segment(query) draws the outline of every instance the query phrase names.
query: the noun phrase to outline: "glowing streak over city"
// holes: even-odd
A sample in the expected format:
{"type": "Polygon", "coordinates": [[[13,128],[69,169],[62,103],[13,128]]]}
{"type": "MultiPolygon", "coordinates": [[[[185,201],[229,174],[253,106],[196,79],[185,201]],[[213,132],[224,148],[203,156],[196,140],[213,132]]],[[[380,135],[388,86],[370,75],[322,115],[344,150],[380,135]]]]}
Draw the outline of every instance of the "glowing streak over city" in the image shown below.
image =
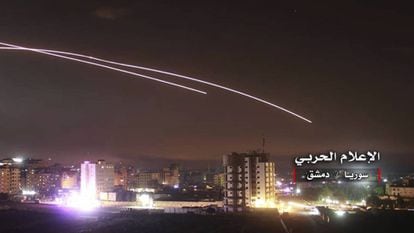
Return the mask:
{"type": "MultiPolygon", "coordinates": [[[[13,49],[28,50],[36,52],[44,53],[49,54],[51,53],[55,55],[59,54],[63,54],[67,55],[80,57],[102,62],[115,65],[149,71],[181,78],[201,83],[231,92],[244,96],[257,101],[273,107],[281,110],[301,119],[309,123],[312,123],[312,121],[300,115],[280,106],[255,96],[227,87],[214,83],[199,79],[188,76],[182,75],[175,73],[161,70],[157,69],[134,65],[123,63],[113,61],[94,57],[86,55],[69,52],[54,50],[40,49],[23,47],[15,45],[0,42],[0,45],[11,46],[9,47],[0,47],[0,49],[13,49]]],[[[87,61],[81,60],[85,62],[87,61]]]]}
{"type": "Polygon", "coordinates": [[[133,72],[126,70],[121,69],[110,66],[105,65],[94,62],[84,60],[66,56],[61,55],[36,49],[29,48],[12,45],[0,42],[0,45],[3,45],[12,46],[12,48],[1,48],[0,46],[0,49],[15,49],[20,50],[31,51],[37,53],[48,55],[78,62],[96,66],[116,71],[132,75],[159,82],[169,85],[181,88],[202,94],[208,94],[204,91],[203,91],[172,82],[167,81],[149,76],[133,72]]]}

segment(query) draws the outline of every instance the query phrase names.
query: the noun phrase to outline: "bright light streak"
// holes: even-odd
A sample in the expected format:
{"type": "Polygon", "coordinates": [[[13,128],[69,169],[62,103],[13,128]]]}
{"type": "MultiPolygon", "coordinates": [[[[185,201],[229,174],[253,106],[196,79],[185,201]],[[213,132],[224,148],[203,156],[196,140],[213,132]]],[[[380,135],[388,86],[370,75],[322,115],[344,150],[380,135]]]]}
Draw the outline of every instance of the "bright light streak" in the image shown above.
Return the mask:
{"type": "Polygon", "coordinates": [[[13,162],[18,163],[22,163],[23,161],[23,159],[21,158],[12,158],[13,162]]]}
{"type": "Polygon", "coordinates": [[[299,208],[305,208],[310,206],[301,203],[290,201],[289,200],[288,205],[299,208]]]}
{"type": "Polygon", "coordinates": [[[282,212],[287,212],[295,214],[312,215],[320,215],[320,213],[318,209],[314,206],[297,202],[292,201],[288,201],[286,205],[285,204],[284,202],[280,202],[278,207],[281,211],[282,212]]]}
{"type": "Polygon", "coordinates": [[[301,193],[301,189],[297,188],[296,190],[296,194],[300,194],[301,193]]]}
{"type": "Polygon", "coordinates": [[[19,46],[0,42],[0,45],[12,46],[11,47],[13,48],[2,48],[0,47],[0,49],[13,49],[31,51],[37,53],[43,54],[60,58],[79,62],[108,69],[124,73],[143,78],[163,83],[169,85],[181,88],[202,94],[208,94],[204,91],[203,91],[172,82],[167,81],[149,76],[137,73],[122,69],[117,68],[110,66],[105,65],[94,62],[84,60],[66,56],[61,55],[49,52],[46,52],[42,50],[24,47],[19,46]]]}
{"type": "MultiPolygon", "coordinates": [[[[195,78],[188,76],[177,74],[178,73],[169,72],[157,69],[140,66],[123,63],[113,61],[80,54],[69,52],[42,49],[28,48],[23,47],[0,42],[0,45],[10,46],[19,49],[23,49],[42,53],[46,54],[51,55],[51,53],[55,55],[62,54],[80,57],[116,65],[144,70],[158,73],[172,76],[189,80],[211,86],[231,92],[238,94],[257,101],[273,107],[283,111],[301,119],[309,123],[312,123],[312,121],[300,115],[280,106],[255,96],[227,87],[211,82],[195,78]]],[[[116,67],[112,69],[117,69],[116,67]]],[[[83,61],[86,63],[86,61],[82,60],[83,61]]]]}

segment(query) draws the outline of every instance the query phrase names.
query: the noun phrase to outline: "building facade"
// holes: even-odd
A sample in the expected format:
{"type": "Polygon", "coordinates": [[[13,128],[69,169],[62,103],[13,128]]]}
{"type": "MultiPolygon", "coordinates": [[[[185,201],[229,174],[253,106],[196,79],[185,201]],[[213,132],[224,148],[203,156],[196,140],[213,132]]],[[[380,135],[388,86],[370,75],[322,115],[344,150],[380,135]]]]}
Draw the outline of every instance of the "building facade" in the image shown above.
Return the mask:
{"type": "Polygon", "coordinates": [[[61,187],[60,188],[61,182],[61,175],[58,173],[51,172],[47,170],[42,170],[42,171],[35,173],[33,181],[34,185],[34,191],[43,196],[52,196],[57,193],[57,192],[61,187]]]}
{"type": "Polygon", "coordinates": [[[65,171],[62,173],[61,182],[61,188],[64,189],[78,189],[79,187],[78,180],[79,176],[78,172],[74,171],[65,171]]]}
{"type": "Polygon", "coordinates": [[[110,163],[108,163],[104,160],[98,160],[97,164],[96,165],[96,187],[98,194],[101,192],[105,192],[112,191],[114,187],[115,174],[114,165],[110,163]]]}
{"type": "Polygon", "coordinates": [[[122,165],[119,165],[115,167],[114,185],[118,187],[122,187],[123,189],[127,189],[128,183],[129,174],[128,173],[127,167],[126,167],[122,165]]]}
{"type": "Polygon", "coordinates": [[[167,168],[164,168],[160,170],[152,171],[142,171],[138,172],[137,176],[137,180],[138,188],[159,188],[164,186],[171,187],[178,187],[180,182],[180,175],[178,166],[174,164],[173,164],[167,168]]]}
{"type": "Polygon", "coordinates": [[[20,174],[20,168],[19,168],[12,166],[6,165],[2,165],[4,166],[0,166],[0,193],[15,194],[19,193],[21,191],[20,180],[21,179],[20,174]]]}
{"type": "Polygon", "coordinates": [[[273,206],[275,201],[275,166],[273,162],[269,162],[267,154],[254,152],[252,153],[232,153],[223,157],[224,172],[225,176],[224,199],[224,208],[226,212],[233,212],[244,211],[250,208],[263,208],[273,206]]]}
{"type": "Polygon", "coordinates": [[[161,173],[161,183],[164,185],[172,187],[178,187],[179,183],[179,170],[178,165],[174,164],[173,164],[169,166],[171,167],[165,168],[163,169],[161,173]]]}
{"type": "Polygon", "coordinates": [[[138,188],[158,188],[159,184],[160,186],[161,178],[161,174],[160,172],[144,171],[145,172],[140,172],[137,174],[137,178],[138,188]]]}
{"type": "Polygon", "coordinates": [[[97,195],[96,182],[96,165],[97,164],[86,161],[81,164],[81,183],[80,190],[81,196],[82,196],[88,199],[96,199],[97,195]]]}
{"type": "Polygon", "coordinates": [[[387,185],[386,188],[386,194],[392,196],[400,197],[405,198],[414,198],[414,187],[398,186],[393,186],[387,185]]]}
{"type": "Polygon", "coordinates": [[[105,192],[112,191],[114,187],[114,178],[115,174],[114,169],[114,165],[107,162],[103,160],[98,160],[97,164],[86,161],[81,164],[81,192],[82,196],[95,199],[98,198],[101,192],[105,192]]]}

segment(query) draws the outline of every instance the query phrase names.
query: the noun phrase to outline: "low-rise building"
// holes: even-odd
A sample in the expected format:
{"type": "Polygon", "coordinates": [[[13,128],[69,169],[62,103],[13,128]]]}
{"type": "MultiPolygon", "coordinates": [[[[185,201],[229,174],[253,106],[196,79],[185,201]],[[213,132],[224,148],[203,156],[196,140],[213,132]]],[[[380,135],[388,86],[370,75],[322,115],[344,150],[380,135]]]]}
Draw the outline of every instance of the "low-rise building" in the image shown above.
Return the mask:
{"type": "Polygon", "coordinates": [[[78,184],[79,176],[78,172],[74,171],[65,171],[62,173],[61,180],[61,188],[64,189],[78,189],[79,187],[79,182],[78,184]]]}
{"type": "Polygon", "coordinates": [[[395,196],[405,198],[414,198],[414,187],[401,186],[397,186],[387,185],[386,188],[386,194],[391,196],[395,196]]]}

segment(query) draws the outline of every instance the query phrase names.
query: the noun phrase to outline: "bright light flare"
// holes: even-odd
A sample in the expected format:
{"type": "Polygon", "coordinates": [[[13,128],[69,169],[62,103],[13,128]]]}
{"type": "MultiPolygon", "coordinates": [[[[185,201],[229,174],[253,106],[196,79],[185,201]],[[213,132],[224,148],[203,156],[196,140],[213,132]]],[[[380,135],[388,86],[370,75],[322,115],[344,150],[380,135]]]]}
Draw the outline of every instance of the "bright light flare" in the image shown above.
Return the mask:
{"type": "Polygon", "coordinates": [[[72,192],[68,197],[66,200],[66,203],[64,203],[65,206],[79,210],[84,211],[91,211],[99,207],[99,202],[98,200],[87,197],[85,197],[76,192],[72,192]]]}
{"type": "Polygon", "coordinates": [[[22,190],[22,195],[34,195],[37,193],[35,191],[31,190],[22,190]]]}
{"type": "Polygon", "coordinates": [[[337,215],[335,216],[341,217],[345,215],[346,213],[346,211],[342,210],[337,210],[333,212],[337,215]]]}
{"type": "Polygon", "coordinates": [[[18,157],[14,158],[12,158],[13,162],[18,163],[22,163],[23,161],[23,159],[18,157]]]}
{"type": "Polygon", "coordinates": [[[141,204],[142,207],[152,208],[153,206],[153,199],[149,194],[143,193],[145,194],[140,194],[138,199],[141,204]]]}
{"type": "Polygon", "coordinates": [[[284,188],[282,191],[285,193],[290,193],[293,191],[288,187],[284,188]]]}
{"type": "MultiPolygon", "coordinates": [[[[127,73],[133,73],[131,72],[112,67],[96,63],[70,57],[63,56],[57,54],[62,54],[72,56],[80,57],[88,59],[126,67],[144,70],[176,77],[197,82],[231,92],[238,94],[278,109],[290,114],[309,123],[312,123],[312,121],[298,114],[278,105],[272,103],[268,101],[241,91],[240,91],[227,87],[211,82],[175,73],[147,67],[140,66],[117,62],[86,55],[76,53],[53,50],[31,48],[23,47],[11,44],[5,43],[0,42],[0,45],[9,46],[8,48],[0,48],[1,49],[16,49],[27,50],[68,59],[99,66],[127,73]]],[[[177,86],[204,94],[207,94],[202,91],[172,83],[162,80],[155,80],[161,82],[168,83],[173,86],[177,86]]],[[[137,76],[143,77],[145,76],[134,73],[137,76]]],[[[154,80],[155,78],[150,77],[148,78],[154,80]]]]}
{"type": "Polygon", "coordinates": [[[278,207],[281,212],[286,212],[294,214],[309,215],[320,215],[320,213],[318,209],[314,206],[297,202],[292,201],[288,201],[287,203],[280,201],[278,207]]]}
{"type": "Polygon", "coordinates": [[[270,199],[269,200],[257,199],[254,206],[257,208],[276,208],[276,205],[274,200],[270,199]]]}

